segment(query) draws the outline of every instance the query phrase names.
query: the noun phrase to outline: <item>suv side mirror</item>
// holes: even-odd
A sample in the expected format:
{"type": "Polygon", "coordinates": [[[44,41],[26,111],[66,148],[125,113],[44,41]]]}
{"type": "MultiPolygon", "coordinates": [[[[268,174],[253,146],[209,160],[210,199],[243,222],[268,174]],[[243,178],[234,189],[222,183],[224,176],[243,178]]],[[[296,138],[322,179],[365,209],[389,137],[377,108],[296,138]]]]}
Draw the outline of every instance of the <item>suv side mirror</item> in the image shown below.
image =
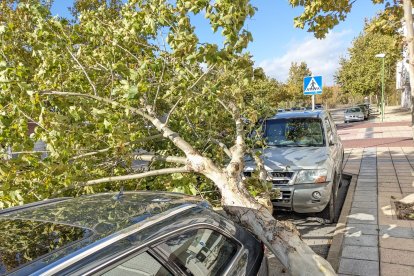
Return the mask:
{"type": "Polygon", "coordinates": [[[336,144],[336,140],[335,140],[333,135],[332,132],[329,136],[329,140],[328,138],[329,142],[330,147],[331,146],[336,144]]]}

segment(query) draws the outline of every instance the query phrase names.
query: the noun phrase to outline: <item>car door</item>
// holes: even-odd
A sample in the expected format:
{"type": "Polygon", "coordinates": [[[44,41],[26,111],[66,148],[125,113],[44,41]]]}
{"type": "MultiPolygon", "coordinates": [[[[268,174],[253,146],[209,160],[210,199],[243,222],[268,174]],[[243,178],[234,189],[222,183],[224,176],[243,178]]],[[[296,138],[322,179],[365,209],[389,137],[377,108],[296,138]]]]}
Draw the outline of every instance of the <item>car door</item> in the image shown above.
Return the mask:
{"type": "Polygon", "coordinates": [[[177,234],[159,243],[152,248],[159,257],[174,263],[185,275],[245,275],[247,268],[247,254],[240,243],[230,237],[215,229],[209,228],[199,228],[185,231],[177,234]]]}
{"type": "Polygon", "coordinates": [[[174,230],[172,232],[147,242],[145,247],[135,246],[129,242],[135,237],[128,236],[105,248],[60,272],[60,275],[103,275],[107,276],[118,275],[134,276],[149,275],[157,275],[161,276],[178,275],[245,275],[247,270],[248,251],[244,249],[243,245],[232,237],[213,226],[201,224],[203,225],[193,225],[174,230]]]}

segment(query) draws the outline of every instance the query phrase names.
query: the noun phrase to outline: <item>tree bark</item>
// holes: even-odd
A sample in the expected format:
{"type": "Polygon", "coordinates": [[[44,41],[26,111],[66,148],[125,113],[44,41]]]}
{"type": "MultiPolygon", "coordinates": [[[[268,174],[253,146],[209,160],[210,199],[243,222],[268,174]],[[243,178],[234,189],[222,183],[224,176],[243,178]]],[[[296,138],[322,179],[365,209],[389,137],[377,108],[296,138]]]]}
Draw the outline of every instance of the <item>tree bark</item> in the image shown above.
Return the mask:
{"type": "Polygon", "coordinates": [[[412,119],[411,123],[413,135],[414,140],[414,31],[412,11],[412,5],[411,0],[403,0],[403,4],[404,16],[406,32],[406,40],[409,57],[408,71],[410,80],[411,100],[411,113],[412,119]]]}

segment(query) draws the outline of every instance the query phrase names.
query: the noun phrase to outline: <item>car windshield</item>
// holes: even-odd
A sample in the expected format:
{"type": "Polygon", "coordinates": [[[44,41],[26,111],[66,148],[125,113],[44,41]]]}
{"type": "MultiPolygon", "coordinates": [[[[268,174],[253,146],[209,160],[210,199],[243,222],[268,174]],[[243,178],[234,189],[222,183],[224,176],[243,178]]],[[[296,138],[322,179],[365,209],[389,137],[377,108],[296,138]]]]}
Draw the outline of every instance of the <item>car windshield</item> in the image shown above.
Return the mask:
{"type": "Polygon", "coordinates": [[[324,134],[321,120],[317,118],[281,118],[279,119],[275,119],[267,120],[265,126],[264,137],[268,146],[298,146],[302,147],[309,146],[324,146],[324,134]]]}
{"type": "Polygon", "coordinates": [[[361,112],[360,108],[358,107],[354,107],[356,108],[350,108],[346,110],[346,113],[361,112]]]}

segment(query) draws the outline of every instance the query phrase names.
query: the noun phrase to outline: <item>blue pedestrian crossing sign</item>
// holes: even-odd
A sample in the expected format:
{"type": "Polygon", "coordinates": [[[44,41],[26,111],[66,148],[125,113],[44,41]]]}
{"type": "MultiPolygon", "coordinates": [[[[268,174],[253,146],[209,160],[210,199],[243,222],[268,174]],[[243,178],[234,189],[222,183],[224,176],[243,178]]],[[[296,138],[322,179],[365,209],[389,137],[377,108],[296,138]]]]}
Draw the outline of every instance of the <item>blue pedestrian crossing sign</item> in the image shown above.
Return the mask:
{"type": "Polygon", "coordinates": [[[310,76],[304,78],[304,95],[317,95],[322,94],[322,76],[310,76]]]}

